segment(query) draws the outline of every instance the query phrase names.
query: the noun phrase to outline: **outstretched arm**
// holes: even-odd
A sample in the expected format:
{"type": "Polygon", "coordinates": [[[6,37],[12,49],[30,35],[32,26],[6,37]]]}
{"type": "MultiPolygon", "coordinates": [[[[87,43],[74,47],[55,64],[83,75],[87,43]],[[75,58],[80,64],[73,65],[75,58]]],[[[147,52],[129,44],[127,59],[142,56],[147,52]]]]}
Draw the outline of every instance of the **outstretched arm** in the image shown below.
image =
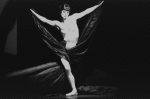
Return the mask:
{"type": "Polygon", "coordinates": [[[75,13],[74,15],[77,19],[81,18],[86,15],[90,13],[100,6],[100,4],[101,6],[104,1],[101,2],[101,3],[92,7],[87,9],[84,11],[80,13],[75,13]]]}
{"type": "Polygon", "coordinates": [[[57,21],[53,21],[49,20],[46,18],[38,14],[34,11],[31,9],[29,10],[39,19],[43,22],[48,24],[54,26],[58,23],[57,21]]]}

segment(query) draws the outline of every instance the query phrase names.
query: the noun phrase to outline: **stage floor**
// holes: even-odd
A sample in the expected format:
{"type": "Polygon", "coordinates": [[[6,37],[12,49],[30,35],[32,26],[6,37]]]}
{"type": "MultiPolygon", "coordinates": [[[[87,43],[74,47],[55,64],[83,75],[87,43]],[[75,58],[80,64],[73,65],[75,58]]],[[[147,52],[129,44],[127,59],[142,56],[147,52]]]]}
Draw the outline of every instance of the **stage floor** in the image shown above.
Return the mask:
{"type": "Polygon", "coordinates": [[[115,96],[107,95],[108,96],[104,95],[106,96],[102,95],[80,95],[76,96],[72,96],[68,97],[64,96],[50,97],[46,96],[47,97],[40,97],[38,98],[47,99],[101,99],[99,98],[103,99],[107,98],[108,99],[113,97],[115,96]]]}
{"type": "Polygon", "coordinates": [[[40,97],[37,99],[146,99],[150,98],[150,97],[146,96],[120,96],[106,95],[77,95],[79,96],[75,96],[69,97],[64,96],[50,97],[40,97]]]}

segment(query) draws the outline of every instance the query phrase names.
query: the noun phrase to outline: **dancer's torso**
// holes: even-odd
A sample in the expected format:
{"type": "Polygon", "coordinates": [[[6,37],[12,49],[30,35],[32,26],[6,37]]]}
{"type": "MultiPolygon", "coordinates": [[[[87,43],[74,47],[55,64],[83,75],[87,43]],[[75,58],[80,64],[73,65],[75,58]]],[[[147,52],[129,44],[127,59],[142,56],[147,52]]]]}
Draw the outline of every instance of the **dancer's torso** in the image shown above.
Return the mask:
{"type": "Polygon", "coordinates": [[[76,20],[74,19],[68,18],[65,22],[60,24],[60,27],[61,31],[64,35],[64,40],[67,42],[77,42],[79,35],[79,31],[76,20]]]}

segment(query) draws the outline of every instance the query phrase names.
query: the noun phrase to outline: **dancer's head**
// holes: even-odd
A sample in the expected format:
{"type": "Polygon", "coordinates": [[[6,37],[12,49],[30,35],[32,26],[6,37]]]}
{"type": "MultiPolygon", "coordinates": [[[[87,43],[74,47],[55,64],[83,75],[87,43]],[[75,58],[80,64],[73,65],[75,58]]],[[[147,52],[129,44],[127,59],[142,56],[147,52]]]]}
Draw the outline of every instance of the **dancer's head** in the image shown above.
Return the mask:
{"type": "Polygon", "coordinates": [[[61,17],[64,19],[68,18],[68,17],[70,13],[70,6],[67,4],[63,4],[65,5],[62,5],[59,7],[61,12],[61,17]]]}

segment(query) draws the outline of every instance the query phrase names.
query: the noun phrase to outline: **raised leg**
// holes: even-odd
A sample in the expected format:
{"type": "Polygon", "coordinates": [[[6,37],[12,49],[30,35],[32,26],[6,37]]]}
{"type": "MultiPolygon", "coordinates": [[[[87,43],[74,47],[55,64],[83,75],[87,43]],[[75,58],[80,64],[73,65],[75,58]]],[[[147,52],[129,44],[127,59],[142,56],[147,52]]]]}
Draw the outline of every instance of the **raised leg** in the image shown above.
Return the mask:
{"type": "Polygon", "coordinates": [[[64,66],[66,71],[67,77],[72,88],[72,91],[69,93],[65,95],[67,96],[77,95],[77,90],[75,84],[75,79],[71,71],[70,65],[68,61],[64,58],[61,58],[61,61],[64,66]]]}

